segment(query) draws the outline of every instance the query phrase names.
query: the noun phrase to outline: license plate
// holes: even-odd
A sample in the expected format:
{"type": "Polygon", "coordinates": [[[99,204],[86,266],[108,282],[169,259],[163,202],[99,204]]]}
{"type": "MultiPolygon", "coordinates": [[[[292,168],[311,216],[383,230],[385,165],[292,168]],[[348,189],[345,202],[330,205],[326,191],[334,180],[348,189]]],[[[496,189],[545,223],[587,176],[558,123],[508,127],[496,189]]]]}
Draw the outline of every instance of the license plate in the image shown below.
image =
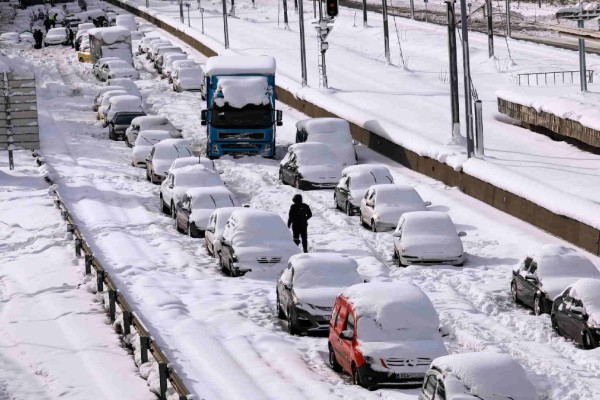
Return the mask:
{"type": "Polygon", "coordinates": [[[425,376],[425,374],[421,373],[399,373],[395,376],[399,379],[423,379],[425,376]]]}

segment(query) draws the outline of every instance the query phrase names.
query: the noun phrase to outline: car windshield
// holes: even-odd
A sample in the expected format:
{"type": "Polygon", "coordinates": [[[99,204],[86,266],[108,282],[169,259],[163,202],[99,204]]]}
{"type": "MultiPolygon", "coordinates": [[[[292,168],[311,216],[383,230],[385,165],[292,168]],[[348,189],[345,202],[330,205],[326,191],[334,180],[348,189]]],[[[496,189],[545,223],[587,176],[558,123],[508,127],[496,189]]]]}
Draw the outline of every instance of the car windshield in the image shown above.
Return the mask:
{"type": "Polygon", "coordinates": [[[352,138],[349,133],[345,132],[333,132],[329,133],[309,133],[307,141],[310,142],[314,142],[334,144],[352,143],[352,138]]]}
{"type": "Polygon", "coordinates": [[[153,156],[158,159],[175,159],[181,157],[185,157],[193,155],[191,151],[188,147],[184,146],[178,146],[170,145],[168,146],[164,146],[160,147],[160,151],[159,151],[153,156]]]}
{"type": "Polygon", "coordinates": [[[304,166],[324,165],[329,164],[333,161],[331,157],[335,157],[331,153],[326,147],[312,147],[309,149],[304,149],[301,151],[297,152],[297,156],[299,165],[304,166]]]}
{"type": "Polygon", "coordinates": [[[115,118],[115,123],[119,125],[130,125],[131,121],[135,118],[141,115],[139,114],[127,114],[123,115],[117,115],[116,120],[115,118]]]}
{"type": "Polygon", "coordinates": [[[136,146],[152,146],[157,143],[163,140],[167,139],[171,137],[169,133],[165,131],[164,135],[160,134],[147,135],[143,134],[143,133],[137,136],[135,143],[136,146]]]}
{"type": "Polygon", "coordinates": [[[221,179],[219,175],[215,173],[201,173],[196,172],[192,173],[178,174],[175,179],[176,186],[195,187],[201,187],[218,186],[223,184],[221,179]]]}
{"type": "Polygon", "coordinates": [[[215,104],[213,105],[211,125],[220,128],[267,128],[273,125],[271,105],[247,105],[241,108],[233,108],[226,103],[221,108],[215,104]]]}
{"type": "Polygon", "coordinates": [[[395,342],[405,340],[430,340],[438,332],[430,327],[422,327],[414,326],[403,328],[395,328],[391,329],[386,327],[374,318],[369,316],[360,316],[357,321],[357,330],[359,340],[363,342],[395,342]]]}
{"type": "Polygon", "coordinates": [[[335,287],[339,288],[351,286],[363,282],[358,273],[350,268],[345,269],[337,268],[329,268],[325,269],[317,268],[304,269],[300,268],[295,270],[293,281],[294,287],[299,289],[321,287],[335,287]]]}
{"type": "Polygon", "coordinates": [[[377,204],[386,204],[390,205],[399,204],[419,204],[423,202],[417,192],[411,189],[408,190],[404,189],[399,189],[393,190],[378,191],[376,200],[377,204]]]}
{"type": "Polygon", "coordinates": [[[233,199],[229,194],[223,193],[214,193],[193,197],[192,200],[192,210],[203,209],[212,209],[226,207],[231,207],[236,205],[233,199]]]}

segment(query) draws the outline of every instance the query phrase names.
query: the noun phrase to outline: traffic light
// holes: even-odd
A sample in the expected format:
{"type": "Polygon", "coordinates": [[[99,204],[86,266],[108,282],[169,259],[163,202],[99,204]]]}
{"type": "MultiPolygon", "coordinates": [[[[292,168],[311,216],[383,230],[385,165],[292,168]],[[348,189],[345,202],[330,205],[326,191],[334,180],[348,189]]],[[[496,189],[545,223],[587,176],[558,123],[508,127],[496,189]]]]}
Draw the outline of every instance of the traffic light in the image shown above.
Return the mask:
{"type": "Polygon", "coordinates": [[[328,16],[333,18],[337,16],[338,14],[338,0],[326,0],[326,8],[327,14],[328,16]]]}

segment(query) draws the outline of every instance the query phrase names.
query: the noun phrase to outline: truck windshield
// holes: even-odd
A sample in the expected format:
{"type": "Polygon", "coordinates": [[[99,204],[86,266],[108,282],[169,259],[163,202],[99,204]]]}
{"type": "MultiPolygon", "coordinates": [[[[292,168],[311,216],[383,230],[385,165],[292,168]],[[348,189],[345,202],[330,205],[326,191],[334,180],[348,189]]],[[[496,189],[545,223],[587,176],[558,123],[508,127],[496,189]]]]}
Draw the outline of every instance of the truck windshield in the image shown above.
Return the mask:
{"type": "Polygon", "coordinates": [[[211,126],[219,128],[267,128],[273,125],[271,105],[247,105],[241,108],[235,108],[226,104],[222,107],[213,104],[211,126]]]}

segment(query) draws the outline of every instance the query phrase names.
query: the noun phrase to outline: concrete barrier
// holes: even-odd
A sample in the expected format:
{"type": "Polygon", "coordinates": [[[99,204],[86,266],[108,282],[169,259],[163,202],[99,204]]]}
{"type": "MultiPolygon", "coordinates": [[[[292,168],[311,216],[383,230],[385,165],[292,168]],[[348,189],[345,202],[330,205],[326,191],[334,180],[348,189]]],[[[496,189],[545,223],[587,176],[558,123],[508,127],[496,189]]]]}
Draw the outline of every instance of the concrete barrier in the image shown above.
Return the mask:
{"type": "MultiPolygon", "coordinates": [[[[594,254],[600,255],[600,230],[568,217],[554,213],[528,200],[460,171],[456,171],[449,166],[434,159],[419,155],[358,125],[349,122],[353,137],[364,145],[410,169],[442,182],[449,186],[458,187],[466,194],[565,240],[594,254]]],[[[105,0],[141,18],[168,32],[208,57],[216,55],[216,52],[195,38],[129,4],[125,4],[118,0],[105,0]]],[[[295,109],[311,117],[339,117],[335,114],[306,100],[296,98],[290,91],[278,86],[276,90],[278,100],[295,109]]]]}

